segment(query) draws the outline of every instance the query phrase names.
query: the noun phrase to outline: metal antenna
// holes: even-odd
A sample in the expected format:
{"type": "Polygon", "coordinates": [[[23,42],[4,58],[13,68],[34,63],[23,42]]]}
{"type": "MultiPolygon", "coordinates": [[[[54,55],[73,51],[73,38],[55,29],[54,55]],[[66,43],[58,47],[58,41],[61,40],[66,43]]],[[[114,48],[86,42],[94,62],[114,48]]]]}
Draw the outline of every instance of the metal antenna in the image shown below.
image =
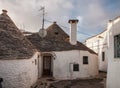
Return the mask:
{"type": "Polygon", "coordinates": [[[42,25],[42,31],[44,28],[44,19],[45,11],[45,7],[43,5],[39,11],[41,11],[42,9],[43,13],[42,16],[43,14],[42,25]]]}
{"type": "Polygon", "coordinates": [[[43,14],[42,12],[43,17],[42,22],[42,29],[40,29],[38,33],[39,33],[40,37],[44,38],[47,34],[47,32],[48,31],[44,30],[44,23],[45,19],[44,21],[45,11],[45,7],[43,6],[42,5],[39,11],[41,11],[42,9],[43,14]]]}

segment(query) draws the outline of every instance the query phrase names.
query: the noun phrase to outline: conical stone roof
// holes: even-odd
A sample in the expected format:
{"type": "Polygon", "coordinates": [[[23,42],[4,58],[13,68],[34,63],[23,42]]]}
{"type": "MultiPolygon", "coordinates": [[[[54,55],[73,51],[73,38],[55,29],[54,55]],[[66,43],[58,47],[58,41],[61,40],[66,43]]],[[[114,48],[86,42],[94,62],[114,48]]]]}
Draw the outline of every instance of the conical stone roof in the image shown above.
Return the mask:
{"type": "Polygon", "coordinates": [[[33,45],[27,40],[16,26],[9,16],[8,17],[7,12],[4,12],[7,10],[3,10],[3,12],[4,13],[0,14],[0,59],[25,59],[30,58],[33,54],[34,53],[33,49],[33,45]]]}
{"type": "Polygon", "coordinates": [[[71,45],[69,42],[69,36],[62,30],[64,29],[62,29],[54,22],[53,24],[46,29],[47,33],[47,36],[43,38],[40,37],[38,33],[35,33],[31,35],[27,36],[26,36],[36,48],[37,49],[40,51],[44,52],[55,51],[60,51],[75,50],[82,50],[87,51],[91,53],[96,54],[96,53],[81,43],[79,42],[78,41],[76,45],[71,45]]]}

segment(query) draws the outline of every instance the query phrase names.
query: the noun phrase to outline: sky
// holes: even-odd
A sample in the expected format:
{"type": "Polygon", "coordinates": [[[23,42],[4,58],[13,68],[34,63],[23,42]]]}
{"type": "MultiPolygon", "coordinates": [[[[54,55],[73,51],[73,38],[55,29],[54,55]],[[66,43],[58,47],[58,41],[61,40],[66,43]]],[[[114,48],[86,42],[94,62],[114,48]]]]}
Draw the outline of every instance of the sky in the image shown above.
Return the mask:
{"type": "Polygon", "coordinates": [[[68,22],[69,19],[77,19],[79,20],[77,32],[77,39],[82,42],[89,37],[90,37],[99,33],[106,29],[108,21],[120,16],[120,0],[0,0],[0,10],[5,9],[8,11],[8,14],[18,27],[19,28],[23,30],[33,32],[37,32],[41,29],[42,25],[42,11],[40,11],[40,9],[43,5],[45,8],[45,28],[46,28],[52,24],[52,22],[56,21],[59,26],[67,33],[69,34],[70,29],[70,25],[68,22]]]}

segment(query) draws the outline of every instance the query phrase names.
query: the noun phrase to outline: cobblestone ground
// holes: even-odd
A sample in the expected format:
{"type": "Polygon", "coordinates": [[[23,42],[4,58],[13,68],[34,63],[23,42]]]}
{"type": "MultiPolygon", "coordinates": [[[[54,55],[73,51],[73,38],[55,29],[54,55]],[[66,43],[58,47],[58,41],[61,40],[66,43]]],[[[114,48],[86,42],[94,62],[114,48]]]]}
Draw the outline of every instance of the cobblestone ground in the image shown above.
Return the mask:
{"type": "Polygon", "coordinates": [[[102,82],[102,79],[97,79],[99,78],[95,79],[85,79],[71,80],[67,80],[61,81],[54,83],[51,84],[49,88],[104,88],[104,84],[100,83],[102,82]]]}
{"type": "Polygon", "coordinates": [[[86,79],[81,79],[67,80],[56,80],[52,78],[43,78],[39,80],[37,88],[105,88],[105,84],[106,82],[105,81],[106,77],[106,73],[100,73],[96,78],[86,79]]]}

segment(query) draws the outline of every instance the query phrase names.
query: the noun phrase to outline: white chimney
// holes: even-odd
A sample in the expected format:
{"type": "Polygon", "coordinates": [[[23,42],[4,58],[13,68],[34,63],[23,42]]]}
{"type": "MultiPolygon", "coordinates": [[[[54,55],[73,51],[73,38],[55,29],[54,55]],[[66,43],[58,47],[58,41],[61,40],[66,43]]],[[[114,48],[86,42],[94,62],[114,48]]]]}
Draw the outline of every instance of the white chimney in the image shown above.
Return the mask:
{"type": "Polygon", "coordinates": [[[72,45],[76,45],[77,43],[77,26],[78,20],[76,19],[70,19],[69,22],[71,24],[70,27],[70,42],[72,45]]]}

